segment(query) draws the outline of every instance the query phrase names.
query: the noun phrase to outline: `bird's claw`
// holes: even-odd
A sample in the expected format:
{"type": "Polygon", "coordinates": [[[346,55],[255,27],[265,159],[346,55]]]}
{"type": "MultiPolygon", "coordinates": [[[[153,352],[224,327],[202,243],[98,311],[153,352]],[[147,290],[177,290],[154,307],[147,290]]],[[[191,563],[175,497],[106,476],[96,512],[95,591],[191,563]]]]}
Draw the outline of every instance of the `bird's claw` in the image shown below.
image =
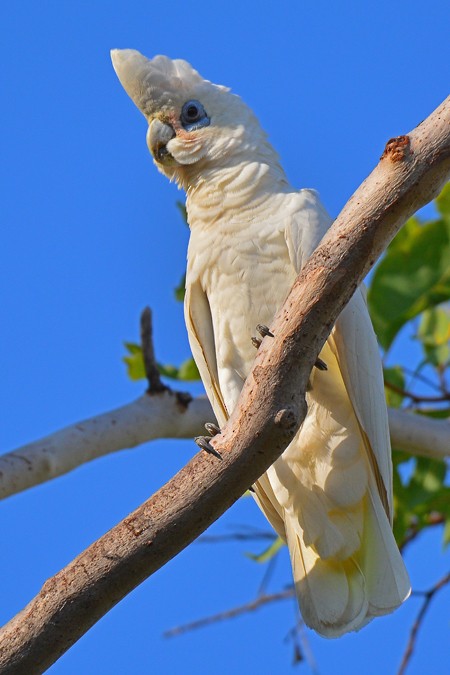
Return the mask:
{"type": "Polygon", "coordinates": [[[262,337],[266,337],[266,336],[270,337],[274,337],[274,335],[265,324],[258,324],[255,329],[259,332],[262,337]]]}
{"type": "Polygon", "coordinates": [[[259,349],[260,346],[262,341],[259,339],[255,337],[251,337],[251,341],[253,345],[256,349],[259,349]]]}
{"type": "Polygon", "coordinates": [[[221,433],[220,429],[216,424],[207,422],[209,423],[204,424],[206,430],[207,430],[211,437],[212,437],[221,433]]]}
{"type": "Polygon", "coordinates": [[[208,453],[213,455],[219,459],[222,459],[222,457],[218,451],[209,443],[208,437],[203,436],[199,436],[194,438],[195,442],[200,448],[208,453]]]}
{"type": "Polygon", "coordinates": [[[327,364],[321,359],[318,357],[315,362],[315,367],[319,370],[324,371],[328,370],[327,364]]]}

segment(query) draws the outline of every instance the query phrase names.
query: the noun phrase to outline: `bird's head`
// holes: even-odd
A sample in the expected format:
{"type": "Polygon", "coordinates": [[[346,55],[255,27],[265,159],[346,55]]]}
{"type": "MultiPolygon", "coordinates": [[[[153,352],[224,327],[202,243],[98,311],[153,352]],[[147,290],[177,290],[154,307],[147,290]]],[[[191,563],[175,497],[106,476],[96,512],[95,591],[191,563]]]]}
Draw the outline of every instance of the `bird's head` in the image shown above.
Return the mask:
{"type": "Polygon", "coordinates": [[[184,60],[173,60],[164,56],[157,56],[150,60],[135,50],[115,50],[111,51],[112,62],[118,78],[128,94],[148,121],[147,143],[157,168],[172,180],[176,180],[180,186],[187,188],[195,176],[199,176],[206,169],[230,165],[237,162],[243,154],[250,155],[265,146],[270,149],[265,135],[249,107],[227,88],[205,80],[184,60]]]}

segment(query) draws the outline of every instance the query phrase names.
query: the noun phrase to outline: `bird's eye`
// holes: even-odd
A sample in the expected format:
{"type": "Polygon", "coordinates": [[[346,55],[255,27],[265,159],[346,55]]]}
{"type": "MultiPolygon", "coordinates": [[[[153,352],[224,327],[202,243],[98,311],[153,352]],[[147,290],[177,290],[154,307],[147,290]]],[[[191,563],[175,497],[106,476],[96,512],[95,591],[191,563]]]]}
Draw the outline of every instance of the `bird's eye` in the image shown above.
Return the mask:
{"type": "Polygon", "coordinates": [[[189,100],[182,107],[180,119],[182,126],[188,131],[192,131],[210,124],[210,120],[202,104],[196,100],[189,100]]]}

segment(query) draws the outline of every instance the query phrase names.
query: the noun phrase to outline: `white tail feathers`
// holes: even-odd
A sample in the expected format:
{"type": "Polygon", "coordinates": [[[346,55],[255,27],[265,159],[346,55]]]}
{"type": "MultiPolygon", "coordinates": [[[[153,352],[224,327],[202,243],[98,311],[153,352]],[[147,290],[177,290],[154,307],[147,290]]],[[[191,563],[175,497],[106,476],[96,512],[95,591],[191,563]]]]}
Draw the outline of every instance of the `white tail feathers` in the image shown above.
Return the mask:
{"type": "Polygon", "coordinates": [[[362,530],[363,534],[359,548],[347,559],[328,558],[320,557],[314,547],[306,544],[300,523],[301,517],[292,513],[285,512],[285,526],[287,542],[290,553],[295,585],[301,612],[306,624],[323,636],[330,638],[339,637],[347,632],[358,630],[374,617],[389,613],[399,606],[410,594],[409,580],[389,523],[375,486],[370,486],[364,505],[362,530]]]}

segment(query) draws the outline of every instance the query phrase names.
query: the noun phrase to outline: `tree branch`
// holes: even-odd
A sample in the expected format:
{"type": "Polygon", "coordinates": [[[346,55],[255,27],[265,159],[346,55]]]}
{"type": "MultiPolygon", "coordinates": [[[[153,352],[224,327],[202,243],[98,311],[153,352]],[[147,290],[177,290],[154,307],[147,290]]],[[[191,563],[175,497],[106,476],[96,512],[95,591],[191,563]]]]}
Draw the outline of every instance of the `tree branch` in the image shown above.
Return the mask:
{"type": "MultiPolygon", "coordinates": [[[[423,622],[426,613],[433,598],[437,592],[450,582],[450,573],[448,573],[435,584],[431,589],[420,594],[424,599],[419,611],[416,619],[411,629],[409,640],[397,675],[404,675],[414,650],[417,639],[418,632],[423,622]]],[[[413,595],[419,595],[419,592],[414,592],[413,595]]]]}
{"type": "MultiPolygon", "coordinates": [[[[187,395],[167,389],[164,393],[153,395],[146,394],[126,405],[106,413],[76,423],[36,441],[0,456],[0,500],[47,481],[59,477],[85,463],[117,451],[133,448],[147,442],[163,438],[191,439],[203,433],[205,421],[214,420],[214,414],[208,400],[203,396],[190,400],[187,395]]],[[[392,446],[414,455],[443,459],[450,455],[450,419],[433,419],[396,409],[389,409],[389,424],[392,446]]]]}
{"type": "Polygon", "coordinates": [[[191,438],[203,432],[205,420],[212,420],[212,411],[209,403],[205,397],[199,397],[189,402],[180,392],[166,391],[155,395],[145,394],[129,404],[98,416],[79,422],[0,457],[0,498],[4,498],[66,473],[87,462],[113,452],[134,447],[148,441],[161,438],[191,438]]]}
{"type": "Polygon", "coordinates": [[[231,619],[258,609],[270,603],[277,602],[295,597],[295,589],[292,587],[283,591],[270,594],[264,594],[260,595],[253,600],[244,604],[222,612],[175,627],[164,632],[164,637],[169,638],[174,637],[193,630],[205,627],[218,622],[231,619]]]}
{"type": "Polygon", "coordinates": [[[141,329],[141,339],[142,353],[147,380],[149,385],[147,393],[154,394],[166,391],[168,387],[162,383],[155,357],[153,341],[153,334],[152,313],[150,307],[146,307],[142,312],[140,321],[141,329]]]}
{"type": "Polygon", "coordinates": [[[409,399],[415,403],[439,403],[450,402],[450,393],[445,392],[440,395],[435,396],[423,395],[419,395],[408,391],[390,382],[385,381],[385,386],[392,391],[397,393],[404,397],[409,399]]]}
{"type": "Polygon", "coordinates": [[[207,453],[199,453],[170,481],[145,503],[91,546],[45,584],[34,600],[1,630],[0,671],[5,674],[39,673],[46,669],[100,618],[129,592],[189,544],[225,511],[278,457],[294,436],[306,413],[304,395],[312,367],[337,317],[375,261],[407,218],[436,195],[450,174],[450,96],[431,116],[409,135],[390,140],[379,164],[353,196],[302,270],[282,308],[271,326],[274,338],[264,338],[233,414],[220,435],[210,441],[222,457],[222,462],[207,453]]]}
{"type": "Polygon", "coordinates": [[[389,426],[392,445],[396,449],[405,451],[413,455],[423,456],[428,458],[443,459],[450,456],[450,419],[436,419],[398,409],[390,408],[388,412],[389,418],[389,426]]]}

